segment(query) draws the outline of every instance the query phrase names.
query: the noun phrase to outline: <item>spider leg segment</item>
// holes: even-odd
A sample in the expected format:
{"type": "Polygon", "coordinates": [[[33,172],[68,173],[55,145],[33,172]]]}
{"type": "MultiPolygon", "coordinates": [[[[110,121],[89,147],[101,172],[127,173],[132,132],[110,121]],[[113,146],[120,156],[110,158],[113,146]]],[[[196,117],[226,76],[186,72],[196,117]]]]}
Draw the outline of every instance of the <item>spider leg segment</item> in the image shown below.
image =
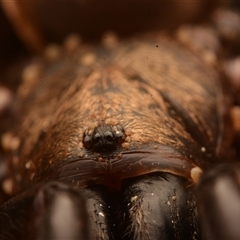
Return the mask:
{"type": "Polygon", "coordinates": [[[200,216],[203,238],[207,240],[209,239],[213,240],[222,239],[240,239],[240,227],[239,229],[240,211],[240,166],[237,162],[237,164],[228,164],[220,165],[212,169],[205,175],[199,185],[197,190],[198,210],[200,216]]]}

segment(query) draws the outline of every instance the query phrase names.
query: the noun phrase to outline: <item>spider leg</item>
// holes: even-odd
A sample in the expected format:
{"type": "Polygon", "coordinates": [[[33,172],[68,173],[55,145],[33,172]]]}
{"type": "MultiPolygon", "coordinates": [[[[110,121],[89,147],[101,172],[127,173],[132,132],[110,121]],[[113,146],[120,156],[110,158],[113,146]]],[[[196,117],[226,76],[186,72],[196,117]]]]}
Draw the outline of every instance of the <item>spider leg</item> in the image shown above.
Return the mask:
{"type": "Polygon", "coordinates": [[[240,229],[239,225],[240,219],[240,164],[224,164],[211,169],[203,178],[198,187],[197,192],[198,207],[203,235],[203,240],[234,239],[240,239],[240,229]]]}
{"type": "Polygon", "coordinates": [[[0,207],[0,222],[1,230],[0,239],[48,239],[89,239],[88,220],[88,215],[86,211],[85,202],[80,192],[67,186],[67,185],[57,182],[51,182],[33,188],[13,198],[0,207]]]}

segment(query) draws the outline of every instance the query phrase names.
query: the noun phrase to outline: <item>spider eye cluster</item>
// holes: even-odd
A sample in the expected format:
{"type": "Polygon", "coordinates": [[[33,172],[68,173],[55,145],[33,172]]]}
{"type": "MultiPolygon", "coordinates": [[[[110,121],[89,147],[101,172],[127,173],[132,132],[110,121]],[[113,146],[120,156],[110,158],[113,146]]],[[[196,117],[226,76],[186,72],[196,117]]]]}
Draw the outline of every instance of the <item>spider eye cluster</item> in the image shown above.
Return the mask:
{"type": "Polygon", "coordinates": [[[125,138],[124,129],[120,126],[115,127],[109,126],[98,126],[98,127],[94,129],[93,133],[89,136],[88,131],[85,132],[83,138],[83,144],[85,148],[98,152],[103,152],[112,151],[117,148],[118,145],[124,142],[125,138]]]}

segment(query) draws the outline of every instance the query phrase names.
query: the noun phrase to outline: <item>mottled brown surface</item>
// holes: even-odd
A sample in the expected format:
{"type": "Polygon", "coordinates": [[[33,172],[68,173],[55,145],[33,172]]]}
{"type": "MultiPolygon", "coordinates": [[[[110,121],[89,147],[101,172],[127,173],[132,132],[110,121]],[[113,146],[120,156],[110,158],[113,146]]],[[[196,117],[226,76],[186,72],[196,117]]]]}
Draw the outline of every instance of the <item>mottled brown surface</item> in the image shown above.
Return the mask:
{"type": "MultiPolygon", "coordinates": [[[[219,77],[214,70],[204,64],[190,52],[163,36],[152,38],[139,38],[120,43],[113,49],[100,46],[93,47],[89,46],[81,47],[73,53],[65,52],[55,63],[42,64],[40,77],[36,82],[36,89],[29,97],[24,97],[24,90],[20,91],[25,107],[20,109],[18,115],[23,115],[22,122],[16,133],[20,140],[19,150],[15,151],[14,164],[17,186],[23,188],[33,182],[56,178],[82,186],[99,183],[107,184],[117,182],[121,179],[156,171],[166,171],[191,179],[190,170],[195,166],[199,166],[204,169],[208,166],[210,158],[212,163],[217,160],[217,156],[220,151],[223,133],[223,112],[224,108],[219,77]],[[91,134],[95,127],[100,125],[123,126],[127,136],[124,143],[111,153],[96,153],[83,147],[83,134],[87,131],[91,134]]],[[[27,92],[32,89],[29,84],[21,86],[27,92]]]]}

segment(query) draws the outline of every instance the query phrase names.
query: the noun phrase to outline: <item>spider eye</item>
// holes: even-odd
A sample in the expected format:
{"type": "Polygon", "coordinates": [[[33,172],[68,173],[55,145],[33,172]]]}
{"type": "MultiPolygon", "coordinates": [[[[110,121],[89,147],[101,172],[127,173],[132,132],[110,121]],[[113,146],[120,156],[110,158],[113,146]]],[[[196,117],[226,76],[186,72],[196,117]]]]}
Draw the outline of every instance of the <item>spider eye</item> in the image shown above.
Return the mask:
{"type": "Polygon", "coordinates": [[[125,138],[124,130],[119,126],[114,128],[111,126],[98,126],[98,127],[94,129],[93,133],[89,135],[89,131],[86,131],[83,137],[83,146],[87,149],[91,150],[95,152],[106,152],[113,151],[117,148],[118,144],[122,144],[124,142],[125,138]]]}
{"type": "Polygon", "coordinates": [[[93,140],[94,144],[99,144],[101,140],[101,136],[100,133],[96,133],[94,136],[93,140]]]}
{"type": "Polygon", "coordinates": [[[104,135],[105,141],[106,139],[108,143],[113,143],[115,140],[115,138],[112,132],[111,131],[107,131],[104,135]]]}
{"type": "Polygon", "coordinates": [[[83,141],[83,145],[85,148],[90,149],[92,145],[92,137],[86,134],[84,134],[83,141]]]}
{"type": "Polygon", "coordinates": [[[124,142],[125,138],[125,133],[124,135],[123,131],[119,130],[118,131],[117,130],[115,134],[116,136],[117,142],[118,144],[122,144],[124,142]]]}

